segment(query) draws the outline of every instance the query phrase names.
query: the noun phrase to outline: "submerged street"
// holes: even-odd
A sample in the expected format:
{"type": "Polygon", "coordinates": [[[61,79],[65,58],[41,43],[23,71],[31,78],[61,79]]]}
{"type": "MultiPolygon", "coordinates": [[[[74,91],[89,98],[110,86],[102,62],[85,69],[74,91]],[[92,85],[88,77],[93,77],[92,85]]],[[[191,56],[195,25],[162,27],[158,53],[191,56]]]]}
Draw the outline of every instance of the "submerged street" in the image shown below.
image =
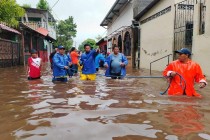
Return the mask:
{"type": "MultiPolygon", "coordinates": [[[[166,80],[157,78],[139,79],[135,78],[120,80],[112,80],[99,75],[95,81],[80,81],[79,76],[71,78],[67,83],[51,83],[52,73],[48,65],[45,70],[41,79],[33,81],[27,81],[25,68],[21,66],[17,67],[1,69],[0,76],[0,129],[0,140],[13,140],[17,139],[32,140],[114,140],[148,140],[152,139],[169,140],[210,140],[210,93],[210,88],[208,85],[205,89],[198,91],[203,95],[203,99],[192,97],[192,98],[184,96],[178,97],[169,97],[166,95],[161,96],[159,93],[167,88],[166,80]]],[[[142,76],[149,75],[149,71],[145,70],[134,70],[128,72],[128,75],[140,75],[142,76]]],[[[160,76],[161,72],[153,72],[153,76],[160,76]]],[[[103,74],[103,69],[98,72],[103,74]]]]}

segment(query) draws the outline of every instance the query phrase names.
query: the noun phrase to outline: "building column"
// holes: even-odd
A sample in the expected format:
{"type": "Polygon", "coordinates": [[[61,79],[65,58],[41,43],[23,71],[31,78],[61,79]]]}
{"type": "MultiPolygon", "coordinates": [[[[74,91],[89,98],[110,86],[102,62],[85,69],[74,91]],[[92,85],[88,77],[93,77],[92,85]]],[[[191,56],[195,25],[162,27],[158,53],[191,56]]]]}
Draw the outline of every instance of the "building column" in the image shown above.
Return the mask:
{"type": "Polygon", "coordinates": [[[195,1],[194,6],[194,17],[193,21],[194,19],[193,28],[193,38],[197,36],[198,34],[199,36],[200,24],[200,0],[199,2],[195,1]]]}
{"type": "Polygon", "coordinates": [[[205,34],[210,35],[210,0],[206,0],[205,3],[206,1],[206,14],[205,17],[206,15],[205,29],[205,34]]]}

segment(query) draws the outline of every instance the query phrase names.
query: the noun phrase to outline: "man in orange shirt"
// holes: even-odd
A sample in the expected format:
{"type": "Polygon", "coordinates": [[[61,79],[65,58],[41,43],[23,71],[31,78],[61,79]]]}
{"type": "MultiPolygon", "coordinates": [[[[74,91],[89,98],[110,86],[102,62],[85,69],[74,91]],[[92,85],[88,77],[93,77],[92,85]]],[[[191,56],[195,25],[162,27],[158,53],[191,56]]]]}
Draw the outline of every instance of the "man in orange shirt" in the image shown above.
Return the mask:
{"type": "Polygon", "coordinates": [[[79,53],[78,55],[77,51],[75,47],[72,47],[70,54],[70,55],[72,62],[72,70],[75,75],[77,74],[78,70],[78,63],[79,53]]]}
{"type": "Polygon", "coordinates": [[[171,62],[166,68],[163,72],[163,76],[165,76],[169,77],[171,81],[170,86],[168,90],[168,94],[171,95],[183,95],[200,97],[202,96],[196,92],[194,88],[194,82],[200,83],[200,88],[204,88],[207,84],[205,77],[203,74],[199,64],[196,63],[191,60],[190,59],[191,53],[187,48],[183,48],[180,50],[174,52],[179,54],[178,60],[171,62]],[[179,77],[182,76],[181,78],[179,77]]]}

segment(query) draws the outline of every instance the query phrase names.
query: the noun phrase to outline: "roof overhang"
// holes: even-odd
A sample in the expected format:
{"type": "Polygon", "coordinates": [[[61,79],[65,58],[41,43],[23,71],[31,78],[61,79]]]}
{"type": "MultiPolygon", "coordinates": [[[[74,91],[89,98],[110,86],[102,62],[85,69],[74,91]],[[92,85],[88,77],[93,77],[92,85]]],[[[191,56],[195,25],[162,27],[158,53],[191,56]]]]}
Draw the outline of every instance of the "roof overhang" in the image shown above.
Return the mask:
{"type": "Polygon", "coordinates": [[[20,34],[18,35],[22,34],[18,31],[14,29],[3,24],[0,24],[0,29],[5,30],[9,32],[15,33],[16,34],[20,34]]]}
{"type": "Polygon", "coordinates": [[[154,0],[143,10],[135,17],[133,18],[138,21],[139,19],[140,21],[140,18],[144,16],[151,8],[157,4],[160,0],[154,0]]]}
{"type": "Polygon", "coordinates": [[[39,28],[35,30],[44,36],[47,36],[49,32],[48,31],[47,29],[43,28],[39,27],[41,28],[39,28]]]}
{"type": "Polygon", "coordinates": [[[109,11],[104,19],[101,23],[100,26],[108,26],[108,24],[112,22],[114,16],[119,16],[120,13],[119,13],[122,7],[126,5],[128,3],[129,3],[130,0],[116,0],[116,1],[112,7],[109,11]]]}
{"type": "Polygon", "coordinates": [[[22,7],[24,8],[26,12],[30,13],[34,13],[43,14],[48,13],[48,15],[49,17],[47,18],[51,18],[53,22],[57,22],[56,21],[52,14],[47,10],[41,9],[32,8],[28,8],[22,7]]]}
{"type": "Polygon", "coordinates": [[[105,39],[103,38],[99,40],[96,44],[96,45],[100,45],[101,43],[105,41],[105,39]]]}

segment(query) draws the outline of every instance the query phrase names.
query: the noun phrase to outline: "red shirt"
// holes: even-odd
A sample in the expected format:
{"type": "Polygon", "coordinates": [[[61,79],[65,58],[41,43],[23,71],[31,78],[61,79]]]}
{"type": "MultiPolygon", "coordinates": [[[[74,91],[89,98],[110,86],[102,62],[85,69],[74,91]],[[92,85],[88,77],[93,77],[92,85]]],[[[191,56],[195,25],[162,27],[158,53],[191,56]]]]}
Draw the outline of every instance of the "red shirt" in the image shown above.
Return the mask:
{"type": "Polygon", "coordinates": [[[79,55],[77,52],[73,51],[73,53],[72,51],[70,55],[71,57],[72,64],[77,64],[78,63],[78,59],[79,55]]]}
{"type": "Polygon", "coordinates": [[[29,72],[28,72],[30,77],[32,78],[36,78],[41,77],[41,58],[34,58],[30,57],[28,60],[29,72]]]}

